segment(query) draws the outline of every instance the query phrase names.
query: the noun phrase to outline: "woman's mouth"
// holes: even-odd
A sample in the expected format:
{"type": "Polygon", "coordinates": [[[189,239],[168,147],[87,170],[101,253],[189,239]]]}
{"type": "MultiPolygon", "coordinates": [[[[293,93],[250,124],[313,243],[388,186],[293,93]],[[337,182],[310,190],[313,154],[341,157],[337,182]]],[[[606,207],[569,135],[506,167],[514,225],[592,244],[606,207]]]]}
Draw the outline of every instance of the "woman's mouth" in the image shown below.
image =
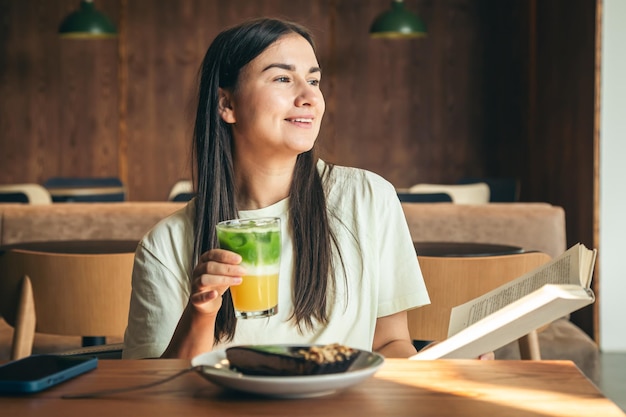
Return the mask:
{"type": "Polygon", "coordinates": [[[284,119],[287,121],[293,124],[303,127],[308,127],[312,126],[314,119],[309,117],[300,117],[296,118],[290,118],[284,119]]]}

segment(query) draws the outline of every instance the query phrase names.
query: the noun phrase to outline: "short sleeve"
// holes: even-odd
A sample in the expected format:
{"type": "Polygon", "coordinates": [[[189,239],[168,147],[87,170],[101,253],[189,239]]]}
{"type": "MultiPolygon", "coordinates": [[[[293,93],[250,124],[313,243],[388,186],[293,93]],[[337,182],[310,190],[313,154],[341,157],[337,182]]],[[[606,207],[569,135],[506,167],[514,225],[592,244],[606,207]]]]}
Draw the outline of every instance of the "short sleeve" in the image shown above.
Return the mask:
{"type": "Polygon", "coordinates": [[[132,276],[132,287],[128,323],[124,338],[123,358],[127,359],[160,357],[167,347],[188,302],[190,291],[190,265],[192,242],[188,237],[190,232],[189,210],[180,211],[156,226],[141,240],[136,251],[132,276]]]}

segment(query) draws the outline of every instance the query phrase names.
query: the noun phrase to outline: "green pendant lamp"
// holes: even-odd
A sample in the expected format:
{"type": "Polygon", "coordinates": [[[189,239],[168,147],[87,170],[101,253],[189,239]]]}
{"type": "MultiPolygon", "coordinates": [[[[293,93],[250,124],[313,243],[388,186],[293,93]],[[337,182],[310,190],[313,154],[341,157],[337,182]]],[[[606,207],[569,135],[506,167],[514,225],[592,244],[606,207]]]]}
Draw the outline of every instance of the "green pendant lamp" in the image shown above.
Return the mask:
{"type": "Polygon", "coordinates": [[[405,9],[404,0],[392,0],[391,9],[381,14],[375,19],[370,28],[370,35],[372,38],[395,39],[407,39],[427,36],[426,27],[423,21],[414,14],[405,9]]]}
{"type": "Polygon", "coordinates": [[[61,38],[76,39],[96,39],[113,38],[117,36],[117,31],[115,26],[108,17],[96,10],[92,0],[81,0],[80,9],[68,15],[61,23],[59,29],[59,34],[61,38]]]}

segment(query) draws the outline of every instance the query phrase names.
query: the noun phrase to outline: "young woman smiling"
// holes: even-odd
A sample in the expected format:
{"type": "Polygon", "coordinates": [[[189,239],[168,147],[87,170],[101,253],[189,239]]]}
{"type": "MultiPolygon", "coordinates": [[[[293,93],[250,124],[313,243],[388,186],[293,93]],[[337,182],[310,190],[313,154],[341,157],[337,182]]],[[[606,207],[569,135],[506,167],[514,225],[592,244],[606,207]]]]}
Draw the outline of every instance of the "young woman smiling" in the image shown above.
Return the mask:
{"type": "Polygon", "coordinates": [[[319,344],[336,343],[379,352],[388,357],[406,357],[416,352],[407,329],[406,310],[430,303],[404,216],[393,186],[378,175],[364,170],[335,166],[316,157],[316,143],[326,105],[320,87],[322,75],[310,33],[297,24],[274,19],[256,19],[221,32],[209,47],[201,67],[198,101],[194,135],[195,169],[198,185],[197,196],[187,206],[160,223],[142,239],[136,254],[130,315],[125,338],[124,358],[166,357],[189,357],[235,344],[319,344]],[[245,272],[239,255],[217,248],[215,224],[228,218],[280,217],[283,231],[278,314],[266,319],[236,320],[228,287],[239,285],[245,272]]]}

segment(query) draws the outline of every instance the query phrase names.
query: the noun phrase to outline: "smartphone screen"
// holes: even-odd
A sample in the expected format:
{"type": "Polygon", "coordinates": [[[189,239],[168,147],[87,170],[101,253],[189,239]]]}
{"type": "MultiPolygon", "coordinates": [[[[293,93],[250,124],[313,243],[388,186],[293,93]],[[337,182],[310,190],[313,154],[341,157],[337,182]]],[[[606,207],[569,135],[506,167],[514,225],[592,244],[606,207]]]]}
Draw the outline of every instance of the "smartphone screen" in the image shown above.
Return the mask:
{"type": "Polygon", "coordinates": [[[93,357],[76,357],[49,355],[34,355],[8,363],[4,365],[0,366],[0,393],[22,393],[37,392],[55,385],[93,369],[97,368],[97,358],[93,357]]]}

